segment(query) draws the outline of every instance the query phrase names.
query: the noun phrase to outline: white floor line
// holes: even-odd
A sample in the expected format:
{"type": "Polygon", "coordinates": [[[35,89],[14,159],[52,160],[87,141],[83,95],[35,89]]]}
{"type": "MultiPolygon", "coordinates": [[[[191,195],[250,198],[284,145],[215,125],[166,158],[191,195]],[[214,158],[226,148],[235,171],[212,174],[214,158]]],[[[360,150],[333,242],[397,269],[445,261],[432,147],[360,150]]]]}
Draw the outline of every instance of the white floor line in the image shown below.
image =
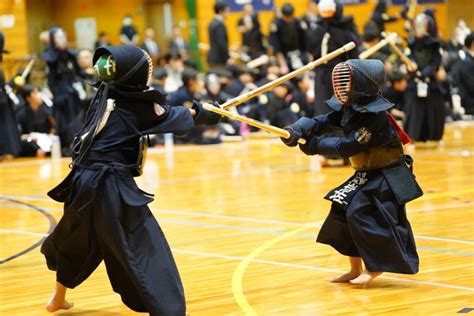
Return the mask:
{"type": "MultiPolygon", "coordinates": [[[[322,267],[317,267],[304,265],[281,262],[258,259],[253,259],[249,262],[283,267],[310,270],[331,273],[343,273],[347,271],[322,267]]],[[[474,288],[453,285],[441,283],[393,277],[381,275],[378,279],[385,279],[394,281],[439,287],[455,289],[474,292],[474,288]]],[[[179,249],[173,248],[171,252],[177,253],[194,255],[204,257],[210,257],[237,261],[248,260],[248,258],[236,256],[232,256],[219,254],[196,251],[184,249],[179,249]]],[[[22,230],[0,229],[0,233],[12,233],[45,237],[47,234],[31,232],[22,230]]]]}
{"type": "Polygon", "coordinates": [[[48,234],[42,233],[33,232],[20,230],[12,229],[6,229],[0,228],[0,233],[2,234],[6,234],[10,233],[15,234],[26,235],[35,236],[44,237],[48,236],[48,234]]]}
{"type": "MultiPolygon", "coordinates": [[[[348,271],[342,270],[311,266],[295,264],[280,262],[265,260],[258,259],[254,259],[249,262],[292,268],[304,269],[309,270],[332,273],[343,273],[348,271]]],[[[400,278],[387,276],[383,275],[377,278],[381,279],[385,279],[400,282],[410,283],[422,285],[426,285],[467,291],[474,292],[474,288],[453,285],[441,283],[417,280],[400,278]]],[[[212,253],[208,253],[190,250],[180,249],[175,249],[171,250],[175,253],[187,254],[200,256],[217,258],[240,261],[244,260],[248,260],[248,258],[241,257],[216,254],[212,253]]]]}
{"type": "MultiPolygon", "coordinates": [[[[267,224],[278,224],[298,227],[307,225],[307,223],[302,223],[283,221],[279,221],[237,216],[214,214],[190,211],[169,210],[161,209],[157,209],[153,208],[152,211],[155,214],[165,213],[170,214],[190,216],[198,216],[208,218],[217,218],[229,220],[244,221],[251,222],[255,222],[267,224]]],[[[429,236],[419,235],[415,234],[415,239],[433,240],[454,243],[459,243],[463,244],[474,245],[474,241],[453,239],[452,238],[448,238],[429,236]]],[[[22,197],[18,197],[0,196],[0,198],[20,198],[26,200],[29,198],[22,197]]],[[[320,228],[322,225],[315,225],[314,228],[320,228]]],[[[54,212],[62,212],[62,209],[58,209],[54,212]]],[[[33,198],[30,200],[44,200],[40,199],[33,198]]]]}

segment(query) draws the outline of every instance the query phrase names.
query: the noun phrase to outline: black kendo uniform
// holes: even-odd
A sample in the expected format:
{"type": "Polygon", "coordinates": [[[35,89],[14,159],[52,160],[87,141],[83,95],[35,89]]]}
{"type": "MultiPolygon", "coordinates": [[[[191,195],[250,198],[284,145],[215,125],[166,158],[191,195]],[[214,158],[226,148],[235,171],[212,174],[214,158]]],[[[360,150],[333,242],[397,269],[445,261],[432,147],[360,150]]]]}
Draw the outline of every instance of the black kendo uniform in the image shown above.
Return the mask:
{"type": "Polygon", "coordinates": [[[5,89],[5,80],[3,70],[1,66],[4,51],[4,37],[2,32],[0,32],[0,161],[3,155],[17,156],[20,152],[21,148],[21,143],[16,121],[12,106],[12,102],[5,89]]]}
{"type": "MultiPolygon", "coordinates": [[[[52,133],[52,130],[55,126],[55,122],[50,109],[46,105],[42,104],[35,110],[32,109],[30,105],[26,100],[35,91],[35,87],[26,83],[21,89],[19,95],[23,101],[24,105],[20,106],[15,112],[15,117],[21,138],[22,149],[18,156],[25,157],[36,157],[39,149],[43,149],[38,144],[38,140],[35,135],[28,135],[32,133],[40,133],[45,134],[52,133]]],[[[48,152],[51,150],[45,150],[48,152]]]]}
{"type": "Polygon", "coordinates": [[[138,33],[136,29],[133,25],[123,25],[120,30],[120,35],[124,35],[128,40],[128,41],[132,41],[134,38],[138,33]]]}
{"type": "MultiPolygon", "coordinates": [[[[214,74],[208,74],[208,75],[205,81],[205,86],[206,92],[203,96],[201,102],[215,104],[223,104],[228,100],[234,97],[222,90],[222,86],[219,84],[219,91],[212,91],[210,85],[218,82],[218,77],[214,74]],[[213,76],[214,78],[210,77],[213,76]]],[[[240,130],[241,122],[224,117],[220,119],[219,130],[225,135],[230,135],[234,136],[239,134],[240,130]]]]}
{"type": "Polygon", "coordinates": [[[186,107],[161,105],[165,100],[164,95],[155,90],[147,90],[147,74],[151,74],[152,66],[150,57],[136,46],[126,45],[122,46],[108,46],[97,49],[93,59],[95,64],[99,57],[108,54],[113,56],[116,66],[115,79],[108,83],[102,82],[89,110],[86,123],[75,139],[71,172],[61,184],[48,193],[55,201],[64,202],[64,215],[53,232],[45,241],[41,250],[46,257],[48,268],[57,271],[57,281],[69,288],[73,288],[84,282],[103,259],[114,291],[120,294],[124,303],[134,311],[147,312],[151,315],[185,315],[185,301],[183,288],[177,268],[165,237],[147,205],[153,200],[152,195],[138,189],[133,177],[141,174],[146,146],[146,135],[155,133],[184,132],[201,123],[210,123],[211,114],[197,104],[193,107],[198,113],[194,118],[186,107]]]}
{"type": "Polygon", "coordinates": [[[304,116],[308,117],[312,117],[314,113],[313,104],[309,102],[307,97],[306,92],[301,91],[298,86],[298,81],[303,80],[303,76],[299,76],[294,79],[294,88],[291,93],[290,103],[290,107],[298,107],[299,111],[293,111],[297,113],[299,117],[304,116]]]}
{"type": "Polygon", "coordinates": [[[33,111],[30,106],[26,105],[17,110],[15,114],[17,122],[20,128],[22,134],[28,134],[33,132],[44,133],[50,133],[51,129],[53,126],[53,120],[49,113],[49,112],[45,105],[41,105],[37,111],[33,111]]]}
{"type": "MultiPolygon", "coordinates": [[[[175,143],[183,143],[206,144],[210,144],[221,143],[220,139],[213,139],[201,136],[206,131],[207,127],[203,126],[196,126],[184,135],[178,135],[175,139],[175,143]]],[[[193,104],[193,100],[199,100],[200,96],[193,95],[186,86],[182,86],[175,92],[170,94],[167,99],[167,103],[172,106],[184,105],[186,107],[191,107],[193,104]]]]}
{"type": "Polygon", "coordinates": [[[412,77],[408,84],[405,96],[406,104],[405,110],[406,114],[406,121],[405,128],[408,135],[416,141],[441,140],[444,132],[445,116],[444,101],[435,74],[441,63],[441,56],[439,51],[440,45],[439,39],[427,35],[422,38],[409,39],[409,44],[411,55],[418,67],[418,71],[412,77]],[[426,94],[419,94],[420,86],[427,83],[426,94]]]}
{"type": "Polygon", "coordinates": [[[59,28],[54,27],[49,30],[50,38],[50,43],[44,52],[43,57],[47,64],[48,69],[47,76],[48,85],[53,95],[53,115],[57,124],[57,132],[63,148],[68,148],[72,143],[74,136],[82,126],[83,112],[82,104],[77,91],[74,87],[74,84],[81,84],[78,80],[78,76],[84,76],[76,60],[77,52],[69,49],[61,50],[56,47],[54,36],[58,32],[64,32],[59,28]]]}
{"type": "Polygon", "coordinates": [[[224,23],[221,19],[216,16],[211,22],[208,27],[208,31],[210,43],[210,49],[208,53],[207,60],[208,64],[213,67],[224,66],[229,58],[228,39],[226,27],[224,23]]]}
{"type": "MultiPolygon", "coordinates": [[[[371,42],[378,38],[380,39],[380,33],[377,26],[373,23],[367,23],[364,27],[363,41],[366,42],[371,42]]],[[[384,62],[389,58],[392,53],[391,52],[390,48],[388,46],[384,46],[376,52],[371,55],[369,59],[378,59],[384,62]]],[[[369,48],[364,47],[364,43],[363,43],[358,47],[359,49],[359,54],[367,50],[369,48]]]]}
{"type": "MultiPolygon", "coordinates": [[[[314,59],[319,59],[324,55],[331,52],[352,41],[357,44],[359,42],[352,16],[343,16],[343,5],[336,1],[336,11],[334,16],[330,18],[324,18],[320,17],[317,24],[319,26],[313,31],[313,35],[308,43],[308,51],[312,53],[314,59]]],[[[332,70],[336,64],[351,58],[358,58],[357,49],[353,49],[332,59],[325,63],[315,68],[315,105],[314,109],[316,115],[328,113],[332,110],[326,105],[325,101],[331,97],[333,92],[331,77],[332,70]]]]}
{"type": "MultiPolygon", "coordinates": [[[[25,105],[17,110],[15,114],[19,129],[21,134],[40,133],[46,134],[50,133],[53,126],[54,119],[52,117],[49,113],[49,109],[45,105],[41,105],[37,111],[32,110],[29,105],[25,105]]],[[[37,152],[40,148],[35,141],[30,141],[26,140],[22,140],[22,149],[19,155],[23,157],[32,157],[36,156],[37,152]]]]}
{"type": "MultiPolygon", "coordinates": [[[[457,69],[454,75],[459,94],[461,98],[461,104],[465,110],[466,114],[474,115],[474,57],[470,51],[467,48],[465,51],[465,58],[458,62],[457,69]]],[[[471,32],[471,38],[473,37],[471,32]]]]}
{"type": "Polygon", "coordinates": [[[195,98],[194,96],[189,90],[186,86],[182,86],[176,91],[168,95],[167,101],[169,101],[167,103],[172,106],[184,105],[188,107],[192,107],[192,102],[195,98]]]}
{"type": "Polygon", "coordinates": [[[307,143],[299,147],[306,155],[337,155],[348,158],[356,173],[341,185],[328,193],[324,198],[332,202],[331,210],[322,227],[317,238],[318,242],[330,245],[343,255],[362,258],[367,269],[372,272],[391,272],[413,274],[418,271],[419,261],[412,231],[406,215],[405,204],[423,194],[411,172],[412,159],[403,153],[401,137],[406,136],[386,112],[392,105],[379,95],[379,89],[384,81],[384,66],[379,60],[350,60],[344,63],[352,68],[352,89],[344,94],[349,97],[344,104],[339,101],[338,93],[326,102],[334,111],[311,119],[302,118],[287,128],[293,138],[281,140],[290,146],[295,146],[299,137],[306,139],[307,143]],[[341,129],[344,133],[341,137],[327,136],[327,132],[335,129],[341,129]]]}
{"type": "Polygon", "coordinates": [[[297,69],[305,65],[308,61],[307,54],[306,35],[304,25],[298,18],[294,17],[291,22],[287,23],[281,18],[276,18],[272,23],[270,28],[269,43],[273,50],[273,54],[281,53],[284,55],[287,65],[290,71],[297,69]]]}
{"type": "Polygon", "coordinates": [[[390,102],[394,104],[393,108],[403,112],[405,109],[405,91],[397,91],[393,86],[396,81],[399,81],[407,77],[405,75],[399,72],[395,71],[390,76],[391,85],[386,85],[382,90],[382,95],[390,102]]]}
{"type": "Polygon", "coordinates": [[[290,92],[292,87],[287,82],[282,85],[287,87],[288,92],[285,97],[281,97],[274,93],[274,91],[270,91],[268,94],[268,104],[264,107],[268,110],[266,115],[271,125],[279,127],[283,127],[293,122],[298,118],[297,111],[291,108],[290,103],[291,97],[290,92]]]}
{"type": "Polygon", "coordinates": [[[397,21],[400,18],[397,16],[390,16],[386,13],[387,9],[387,4],[386,0],[378,0],[371,20],[377,27],[378,31],[378,35],[385,31],[385,24],[397,21]]]}
{"type": "Polygon", "coordinates": [[[251,29],[247,31],[242,34],[242,45],[247,49],[248,53],[251,58],[257,58],[265,52],[265,48],[263,44],[263,36],[260,29],[260,25],[257,13],[255,13],[250,16],[245,16],[239,19],[238,26],[242,26],[247,23],[246,19],[251,19],[252,27],[251,29]]]}

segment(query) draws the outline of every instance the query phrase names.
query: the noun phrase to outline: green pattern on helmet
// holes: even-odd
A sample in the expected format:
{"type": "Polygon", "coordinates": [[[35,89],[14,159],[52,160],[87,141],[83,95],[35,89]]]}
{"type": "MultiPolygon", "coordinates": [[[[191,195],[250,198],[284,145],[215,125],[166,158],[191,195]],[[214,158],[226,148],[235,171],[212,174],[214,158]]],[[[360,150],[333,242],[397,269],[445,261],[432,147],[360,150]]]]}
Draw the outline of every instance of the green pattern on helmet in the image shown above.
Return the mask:
{"type": "Polygon", "coordinates": [[[109,81],[114,79],[116,70],[116,66],[115,61],[111,54],[105,54],[101,56],[100,56],[98,60],[96,62],[94,66],[94,69],[96,73],[99,77],[101,79],[104,81],[109,81]]]}

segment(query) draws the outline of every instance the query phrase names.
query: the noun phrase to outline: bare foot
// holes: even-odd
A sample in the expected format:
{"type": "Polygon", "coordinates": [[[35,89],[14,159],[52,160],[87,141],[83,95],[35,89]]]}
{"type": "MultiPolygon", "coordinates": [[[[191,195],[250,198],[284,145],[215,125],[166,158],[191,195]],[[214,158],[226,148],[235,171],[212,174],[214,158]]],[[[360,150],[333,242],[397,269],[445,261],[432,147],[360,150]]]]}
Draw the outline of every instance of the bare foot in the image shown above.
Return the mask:
{"type": "Polygon", "coordinates": [[[348,282],[360,276],[362,272],[362,270],[356,270],[352,271],[352,270],[338,277],[331,280],[332,283],[347,282],[348,282]]]}
{"type": "Polygon", "coordinates": [[[350,281],[351,284],[364,285],[366,285],[378,276],[382,274],[382,272],[371,272],[367,270],[364,270],[358,277],[350,281]]]}
{"type": "Polygon", "coordinates": [[[74,303],[63,300],[58,299],[54,294],[46,306],[46,310],[51,313],[56,311],[60,309],[64,309],[66,310],[72,308],[74,305],[74,303]]]}

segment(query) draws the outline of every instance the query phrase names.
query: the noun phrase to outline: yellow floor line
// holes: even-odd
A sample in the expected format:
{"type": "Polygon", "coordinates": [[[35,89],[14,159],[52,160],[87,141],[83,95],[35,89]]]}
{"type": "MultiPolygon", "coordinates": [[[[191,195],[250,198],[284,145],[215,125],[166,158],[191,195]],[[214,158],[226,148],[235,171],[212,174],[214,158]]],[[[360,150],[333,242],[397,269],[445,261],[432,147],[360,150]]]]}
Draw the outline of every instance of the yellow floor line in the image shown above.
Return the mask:
{"type": "Polygon", "coordinates": [[[263,252],[277,243],[298,233],[305,230],[310,228],[314,228],[315,223],[311,223],[311,224],[291,230],[273,239],[269,240],[261,245],[255,249],[240,262],[233,274],[232,279],[232,291],[235,298],[238,304],[242,310],[246,315],[251,315],[253,316],[258,315],[257,313],[248,302],[245,296],[242,285],[243,281],[243,277],[246,270],[250,262],[263,252]]]}

